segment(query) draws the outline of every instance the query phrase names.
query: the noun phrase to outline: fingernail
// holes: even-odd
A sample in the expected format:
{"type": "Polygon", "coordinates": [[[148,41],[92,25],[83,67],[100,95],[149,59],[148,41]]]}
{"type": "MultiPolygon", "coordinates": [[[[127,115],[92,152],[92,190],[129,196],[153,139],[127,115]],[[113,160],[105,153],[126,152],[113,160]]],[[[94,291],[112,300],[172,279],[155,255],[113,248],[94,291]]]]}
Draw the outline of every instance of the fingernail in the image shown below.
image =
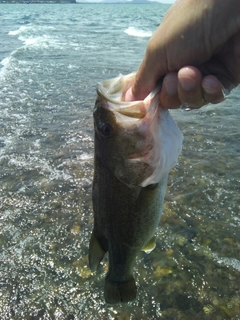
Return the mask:
{"type": "Polygon", "coordinates": [[[177,93],[177,79],[176,77],[171,75],[171,74],[167,75],[166,75],[164,79],[164,83],[163,83],[165,91],[168,93],[166,94],[172,95],[176,95],[177,93]]]}
{"type": "Polygon", "coordinates": [[[211,79],[212,78],[207,78],[203,80],[202,86],[206,93],[211,94],[215,94],[219,92],[219,86],[216,87],[216,81],[211,79]]]}
{"type": "Polygon", "coordinates": [[[180,80],[179,81],[181,86],[183,90],[189,91],[193,89],[194,89],[194,88],[196,85],[196,81],[191,78],[187,77],[182,77],[178,79],[180,80]]]}

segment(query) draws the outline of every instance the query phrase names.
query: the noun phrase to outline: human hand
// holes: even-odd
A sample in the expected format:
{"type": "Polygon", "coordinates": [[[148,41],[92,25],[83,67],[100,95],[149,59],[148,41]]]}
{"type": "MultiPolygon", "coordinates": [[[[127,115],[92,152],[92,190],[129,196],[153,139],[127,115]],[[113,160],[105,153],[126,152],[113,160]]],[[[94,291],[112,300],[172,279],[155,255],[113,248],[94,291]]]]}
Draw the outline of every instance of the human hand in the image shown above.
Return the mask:
{"type": "Polygon", "coordinates": [[[209,102],[213,103],[217,103],[224,99],[224,91],[229,92],[240,83],[240,4],[239,0],[204,0],[198,1],[194,0],[177,0],[164,17],[163,21],[150,40],[148,44],[145,56],[136,75],[136,80],[131,90],[126,93],[126,100],[136,100],[145,98],[150,91],[152,91],[159,79],[164,76],[160,99],[161,105],[168,108],[177,108],[181,105],[193,108],[198,108],[209,102]]]}

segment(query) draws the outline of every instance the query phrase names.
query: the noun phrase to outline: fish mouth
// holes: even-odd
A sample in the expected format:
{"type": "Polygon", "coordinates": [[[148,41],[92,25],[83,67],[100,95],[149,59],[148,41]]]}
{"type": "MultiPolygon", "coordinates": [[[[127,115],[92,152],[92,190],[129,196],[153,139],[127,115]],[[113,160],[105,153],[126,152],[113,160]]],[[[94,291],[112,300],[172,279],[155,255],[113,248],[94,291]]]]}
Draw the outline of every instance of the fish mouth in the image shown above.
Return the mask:
{"type": "Polygon", "coordinates": [[[101,106],[108,110],[119,113],[124,116],[137,119],[141,119],[145,117],[147,113],[146,107],[143,101],[141,100],[126,102],[128,101],[124,101],[124,97],[127,90],[132,86],[135,76],[136,72],[134,72],[129,76],[127,77],[120,75],[120,80],[116,81],[116,78],[103,82],[97,84],[97,90],[98,98],[102,101],[101,106]]]}
{"type": "Polygon", "coordinates": [[[120,105],[124,107],[132,105],[132,102],[130,102],[124,101],[124,97],[127,90],[133,85],[136,73],[137,72],[134,72],[129,75],[125,76],[124,77],[121,73],[118,78],[113,78],[104,82],[101,82],[97,84],[97,94],[107,101],[116,105],[120,105]]]}
{"type": "Polygon", "coordinates": [[[114,78],[97,84],[97,92],[98,96],[102,101],[102,107],[111,111],[116,112],[122,115],[130,118],[139,119],[143,119],[147,114],[149,105],[149,101],[151,101],[153,97],[157,94],[161,87],[161,82],[160,80],[157,86],[144,100],[127,101],[123,100],[128,89],[132,87],[136,75],[136,71],[130,74],[131,75],[124,76],[120,74],[118,78],[114,78]]]}

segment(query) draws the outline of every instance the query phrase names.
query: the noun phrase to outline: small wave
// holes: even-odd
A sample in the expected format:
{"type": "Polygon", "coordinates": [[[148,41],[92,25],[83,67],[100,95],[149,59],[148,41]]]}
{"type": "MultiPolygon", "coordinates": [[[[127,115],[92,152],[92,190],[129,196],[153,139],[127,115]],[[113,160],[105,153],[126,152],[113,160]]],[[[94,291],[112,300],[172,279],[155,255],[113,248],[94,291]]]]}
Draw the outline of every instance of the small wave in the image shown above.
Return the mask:
{"type": "Polygon", "coordinates": [[[13,75],[17,73],[21,73],[23,69],[24,70],[28,70],[29,68],[29,62],[24,60],[19,60],[19,59],[15,57],[20,48],[16,49],[17,50],[12,51],[10,55],[2,60],[1,62],[0,60],[0,81],[4,81],[13,75]]]}
{"type": "Polygon", "coordinates": [[[29,46],[42,47],[46,48],[52,45],[54,46],[54,45],[56,41],[50,37],[46,35],[41,35],[43,36],[31,37],[26,37],[20,36],[19,39],[20,40],[24,42],[25,46],[29,46]]]}
{"type": "Polygon", "coordinates": [[[129,35],[131,36],[140,37],[151,37],[153,33],[150,31],[145,31],[141,29],[138,29],[134,27],[130,27],[128,28],[124,31],[124,32],[129,35]]]}
{"type": "Polygon", "coordinates": [[[55,27],[51,26],[36,26],[31,24],[27,26],[21,26],[19,29],[11,31],[8,32],[8,35],[14,36],[18,35],[27,34],[33,34],[49,30],[55,30],[55,27]]]}
{"type": "Polygon", "coordinates": [[[6,73],[7,75],[7,70],[9,69],[11,62],[11,58],[12,60],[11,54],[10,56],[3,59],[0,63],[3,67],[0,70],[0,79],[5,77],[6,73]]]}
{"type": "Polygon", "coordinates": [[[10,57],[6,57],[8,58],[5,58],[0,62],[5,68],[8,64],[9,66],[10,61],[10,57]]]}
{"type": "Polygon", "coordinates": [[[27,26],[22,26],[18,29],[17,30],[9,31],[8,35],[13,36],[18,36],[18,39],[23,42],[25,46],[43,47],[45,48],[55,46],[53,47],[58,46],[62,44],[60,40],[48,35],[49,30],[54,30],[55,28],[51,26],[39,26],[29,25],[27,26]]]}
{"type": "Polygon", "coordinates": [[[7,34],[13,36],[18,35],[24,32],[28,29],[30,28],[26,26],[21,26],[19,29],[7,32],[9,33],[7,34]]]}

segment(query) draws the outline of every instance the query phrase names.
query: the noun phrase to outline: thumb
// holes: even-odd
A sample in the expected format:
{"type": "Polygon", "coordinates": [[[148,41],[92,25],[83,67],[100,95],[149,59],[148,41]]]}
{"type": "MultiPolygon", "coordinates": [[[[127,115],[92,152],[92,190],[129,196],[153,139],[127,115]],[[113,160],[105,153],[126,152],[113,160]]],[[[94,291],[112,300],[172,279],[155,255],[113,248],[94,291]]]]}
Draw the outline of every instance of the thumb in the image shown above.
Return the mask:
{"type": "Polygon", "coordinates": [[[158,81],[165,73],[161,67],[161,65],[156,63],[156,59],[153,58],[155,57],[150,58],[150,57],[145,55],[145,56],[136,74],[135,80],[133,85],[131,89],[132,93],[133,100],[141,100],[145,98],[155,87],[158,81]],[[148,57],[148,59],[145,58],[148,57]]]}

